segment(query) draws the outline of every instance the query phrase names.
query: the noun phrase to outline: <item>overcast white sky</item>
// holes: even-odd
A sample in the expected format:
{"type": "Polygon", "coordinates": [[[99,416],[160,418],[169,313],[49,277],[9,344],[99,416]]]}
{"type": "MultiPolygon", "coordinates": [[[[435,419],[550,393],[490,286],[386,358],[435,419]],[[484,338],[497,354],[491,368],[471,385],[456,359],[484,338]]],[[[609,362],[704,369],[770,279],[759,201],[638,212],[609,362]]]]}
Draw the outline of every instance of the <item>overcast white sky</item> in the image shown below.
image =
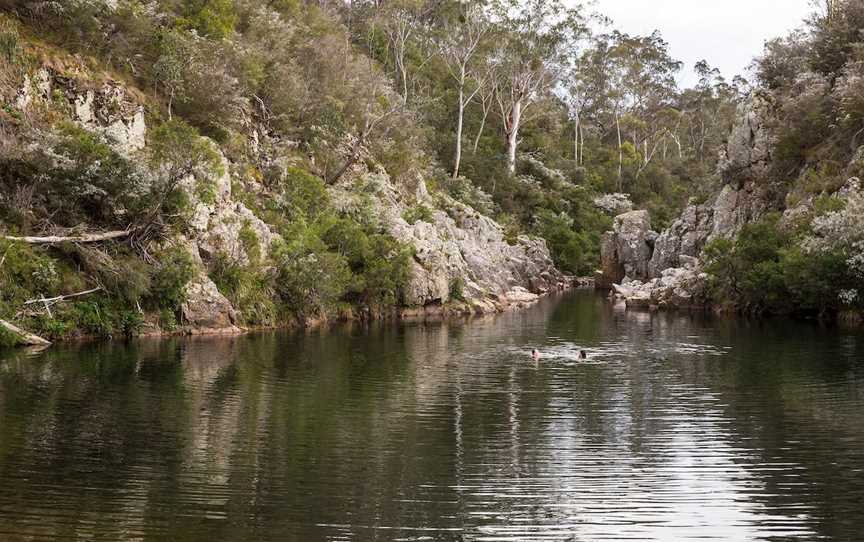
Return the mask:
{"type": "Polygon", "coordinates": [[[719,69],[727,79],[744,73],[752,58],[759,54],[765,41],[785,34],[790,30],[797,28],[811,11],[810,0],[595,0],[596,10],[612,18],[616,29],[632,34],[647,34],[658,28],[670,46],[673,57],[684,62],[685,66],[679,81],[686,85],[695,81],[692,71],[693,65],[703,58],[719,69]]]}

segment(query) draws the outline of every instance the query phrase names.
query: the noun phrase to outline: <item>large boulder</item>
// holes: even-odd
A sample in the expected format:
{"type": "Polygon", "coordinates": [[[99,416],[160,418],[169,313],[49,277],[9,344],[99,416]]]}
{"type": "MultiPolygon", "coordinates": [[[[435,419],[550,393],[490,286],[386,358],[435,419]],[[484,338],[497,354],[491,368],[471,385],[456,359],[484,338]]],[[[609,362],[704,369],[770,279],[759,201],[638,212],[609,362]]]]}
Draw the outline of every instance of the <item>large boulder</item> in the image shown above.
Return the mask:
{"type": "Polygon", "coordinates": [[[601,245],[601,273],[598,279],[598,285],[602,286],[619,282],[624,278],[643,280],[649,278],[651,260],[657,235],[651,228],[649,213],[643,209],[622,214],[615,217],[612,231],[606,233],[603,237],[601,245]]]}
{"type": "Polygon", "coordinates": [[[663,270],[660,276],[647,281],[635,281],[627,280],[621,285],[615,285],[616,294],[625,300],[628,307],[642,308],[700,309],[708,306],[708,276],[702,270],[697,259],[682,255],[682,266],[663,270]]]}
{"type": "Polygon", "coordinates": [[[235,310],[231,304],[219,291],[215,284],[206,276],[201,274],[186,285],[185,300],[181,308],[182,324],[192,333],[219,333],[236,331],[237,316],[235,310]]]}
{"type": "Polygon", "coordinates": [[[712,231],[714,211],[712,206],[696,204],[692,202],[684,210],[679,218],[668,228],[659,235],[655,243],[654,250],[649,267],[649,273],[651,277],[661,276],[663,269],[680,266],[680,255],[698,257],[712,231]]]}

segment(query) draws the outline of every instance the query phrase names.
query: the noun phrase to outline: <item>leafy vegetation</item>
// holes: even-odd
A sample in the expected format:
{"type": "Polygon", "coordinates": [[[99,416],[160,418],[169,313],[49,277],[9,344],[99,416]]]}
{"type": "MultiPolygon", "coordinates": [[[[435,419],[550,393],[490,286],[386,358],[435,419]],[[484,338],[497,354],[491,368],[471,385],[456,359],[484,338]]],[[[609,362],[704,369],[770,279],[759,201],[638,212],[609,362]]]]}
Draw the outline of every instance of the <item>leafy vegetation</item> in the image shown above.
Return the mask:
{"type": "MultiPolygon", "coordinates": [[[[356,184],[358,171],[386,175],[407,199],[406,222],[430,221],[435,210],[412,199],[423,182],[436,202],[455,199],[499,220],[510,243],[527,234],[545,238],[560,269],[587,275],[599,266],[599,237],[611,224],[610,211],[594,204],[599,195],[626,193],[637,207],[649,208],[655,228],[667,226],[690,197],[704,197],[715,183],[716,162],[738,105],[751,85],[742,79],[727,80],[704,60],[695,66],[698,82],[691,88],[679,88],[675,80],[683,68],[659,33],[641,36],[612,31],[609,21],[586,6],[555,1],[301,3],[291,0],[141,0],[52,2],[0,1],[0,226],[5,233],[93,230],[128,230],[128,237],[95,248],[66,244],[39,249],[15,244],[13,251],[30,252],[28,264],[13,253],[0,269],[2,314],[13,315],[32,296],[102,287],[92,298],[65,304],[39,328],[58,336],[76,329],[131,333],[150,322],[170,330],[179,324],[187,283],[205,272],[239,311],[241,323],[259,325],[323,317],[348,309],[381,310],[402,302],[413,250],[386,234],[371,209],[372,195],[356,184]],[[86,89],[101,87],[97,72],[108,71],[147,92],[147,146],[133,151],[119,149],[109,135],[71,122],[82,89],[55,88],[43,105],[26,110],[18,105],[18,90],[37,79],[30,60],[50,49],[29,46],[33,37],[83,58],[79,72],[93,72],[86,89]],[[241,223],[239,254],[215,251],[199,264],[173,241],[189,233],[204,207],[222,203],[228,182],[233,195],[283,239],[266,247],[251,223],[241,223]],[[332,188],[350,187],[368,200],[359,212],[331,199],[332,188]]],[[[860,2],[848,0],[811,19],[808,33],[770,42],[756,66],[761,90],[771,92],[777,109],[771,180],[789,201],[816,199],[816,217],[846,212],[830,196],[855,170],[851,165],[864,124],[859,43],[860,2]]],[[[853,289],[837,262],[855,257],[855,245],[836,245],[819,257],[800,248],[802,239],[818,228],[772,234],[777,223],[764,223],[708,248],[717,292],[755,311],[784,310],[790,302],[820,312],[833,309],[837,298],[807,276],[814,272],[853,289]]],[[[454,283],[450,297],[462,297],[461,286],[454,283]]]]}

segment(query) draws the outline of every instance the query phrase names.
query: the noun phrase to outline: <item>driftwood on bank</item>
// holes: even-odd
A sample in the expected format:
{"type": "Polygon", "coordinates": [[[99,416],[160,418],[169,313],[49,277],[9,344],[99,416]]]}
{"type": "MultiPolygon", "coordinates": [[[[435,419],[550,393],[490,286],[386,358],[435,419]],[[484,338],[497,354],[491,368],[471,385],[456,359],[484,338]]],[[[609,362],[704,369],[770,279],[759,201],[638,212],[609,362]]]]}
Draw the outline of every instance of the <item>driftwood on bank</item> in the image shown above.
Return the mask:
{"type": "Polygon", "coordinates": [[[50,305],[69,299],[86,295],[100,291],[103,288],[100,286],[95,288],[88,290],[71,294],[56,296],[57,297],[35,299],[26,301],[23,305],[30,305],[38,303],[50,305]]]}
{"type": "Polygon", "coordinates": [[[47,346],[51,345],[51,342],[37,335],[28,332],[4,320],[0,319],[0,326],[17,337],[20,344],[31,346],[47,346]]]}
{"type": "Polygon", "coordinates": [[[66,242],[77,243],[91,243],[121,238],[128,237],[132,232],[132,230],[119,230],[93,234],[86,234],[74,236],[3,236],[5,240],[22,242],[30,244],[57,244],[66,242]]]}

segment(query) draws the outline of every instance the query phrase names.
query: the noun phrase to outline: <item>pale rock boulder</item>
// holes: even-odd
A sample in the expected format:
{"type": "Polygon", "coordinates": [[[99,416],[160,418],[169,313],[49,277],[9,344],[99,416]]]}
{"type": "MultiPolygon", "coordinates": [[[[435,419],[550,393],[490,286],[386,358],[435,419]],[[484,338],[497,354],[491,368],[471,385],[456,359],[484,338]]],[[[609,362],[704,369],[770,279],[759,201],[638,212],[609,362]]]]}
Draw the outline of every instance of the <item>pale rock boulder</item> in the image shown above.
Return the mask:
{"type": "Polygon", "coordinates": [[[626,301],[628,307],[645,308],[701,309],[708,305],[708,275],[704,273],[697,259],[682,255],[682,266],[663,270],[660,276],[647,281],[629,280],[620,285],[615,284],[615,292],[626,301]]]}
{"type": "Polygon", "coordinates": [[[117,83],[110,80],[97,89],[75,94],[73,100],[74,117],[82,127],[105,135],[118,151],[128,156],[144,148],[146,131],[145,115],[143,106],[130,98],[124,88],[117,83]]]}
{"type": "Polygon", "coordinates": [[[244,229],[250,229],[255,235],[260,255],[266,258],[274,242],[281,240],[281,236],[271,230],[269,226],[242,203],[233,200],[231,190],[232,179],[230,173],[230,165],[220,150],[218,154],[221,164],[222,175],[212,180],[215,185],[215,196],[212,201],[201,201],[195,189],[195,180],[190,177],[183,182],[194,208],[191,226],[201,256],[206,259],[211,259],[222,253],[243,264],[249,263],[247,251],[241,238],[244,229]]]}
{"type": "Polygon", "coordinates": [[[236,325],[236,312],[230,302],[219,291],[215,284],[205,275],[201,274],[186,285],[185,300],[181,307],[182,324],[192,333],[228,332],[238,329],[236,325]]]}
{"type": "Polygon", "coordinates": [[[713,208],[706,205],[699,205],[691,203],[684,210],[679,218],[668,228],[661,233],[657,238],[649,266],[649,273],[651,277],[659,276],[664,269],[680,266],[679,258],[683,256],[698,257],[713,229],[713,208]]]}
{"type": "Polygon", "coordinates": [[[612,231],[605,233],[601,241],[601,273],[598,281],[599,285],[610,285],[619,282],[625,278],[634,279],[649,279],[649,269],[657,234],[651,228],[650,218],[648,212],[644,210],[638,210],[625,213],[615,217],[612,231]]]}

